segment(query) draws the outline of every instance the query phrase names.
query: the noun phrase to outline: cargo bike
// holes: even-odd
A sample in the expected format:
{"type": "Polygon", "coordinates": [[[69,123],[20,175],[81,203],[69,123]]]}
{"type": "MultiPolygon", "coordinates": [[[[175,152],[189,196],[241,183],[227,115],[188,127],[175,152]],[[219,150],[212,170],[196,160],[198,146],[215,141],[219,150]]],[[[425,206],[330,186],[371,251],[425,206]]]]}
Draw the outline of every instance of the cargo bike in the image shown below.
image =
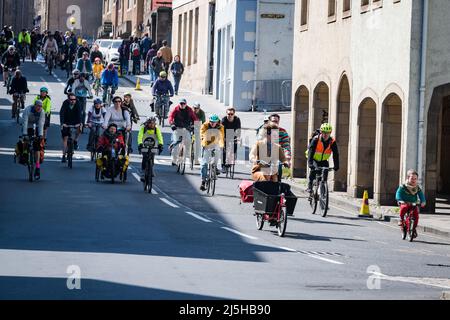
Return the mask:
{"type": "Polygon", "coordinates": [[[256,225],[258,230],[262,230],[265,222],[268,222],[270,226],[277,228],[277,232],[280,237],[284,236],[286,231],[288,216],[292,216],[297,202],[297,198],[291,191],[290,185],[281,181],[282,173],[282,164],[278,163],[278,182],[266,181],[255,182],[249,181],[243,181],[240,185],[241,202],[248,203],[253,202],[254,211],[254,215],[256,218],[256,225]]]}

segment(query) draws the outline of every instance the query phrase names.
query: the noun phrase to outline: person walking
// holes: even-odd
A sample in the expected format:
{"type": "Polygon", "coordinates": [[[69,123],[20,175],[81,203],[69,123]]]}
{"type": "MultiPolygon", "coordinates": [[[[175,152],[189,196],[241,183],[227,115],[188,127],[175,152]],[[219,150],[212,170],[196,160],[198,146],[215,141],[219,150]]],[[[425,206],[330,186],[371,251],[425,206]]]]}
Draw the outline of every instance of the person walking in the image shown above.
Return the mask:
{"type": "Polygon", "coordinates": [[[178,90],[182,75],[184,72],[184,67],[180,60],[180,56],[178,55],[177,54],[174,58],[174,62],[172,63],[170,68],[174,79],[174,87],[175,95],[178,95],[178,90]]]}
{"type": "Polygon", "coordinates": [[[157,51],[162,53],[162,56],[166,64],[165,65],[164,69],[168,74],[168,70],[173,60],[173,56],[171,48],[168,45],[168,44],[167,40],[163,40],[162,43],[163,46],[157,51]]]}
{"type": "Polygon", "coordinates": [[[136,37],[131,45],[130,50],[131,55],[131,59],[133,62],[133,75],[139,75],[140,73],[141,50],[141,49],[138,38],[136,37]]]}
{"type": "Polygon", "coordinates": [[[155,72],[152,66],[152,62],[153,58],[157,55],[157,46],[156,44],[152,44],[151,48],[148,52],[146,56],[146,60],[145,65],[150,77],[151,86],[153,86],[154,82],[157,80],[158,76],[155,72]]]}

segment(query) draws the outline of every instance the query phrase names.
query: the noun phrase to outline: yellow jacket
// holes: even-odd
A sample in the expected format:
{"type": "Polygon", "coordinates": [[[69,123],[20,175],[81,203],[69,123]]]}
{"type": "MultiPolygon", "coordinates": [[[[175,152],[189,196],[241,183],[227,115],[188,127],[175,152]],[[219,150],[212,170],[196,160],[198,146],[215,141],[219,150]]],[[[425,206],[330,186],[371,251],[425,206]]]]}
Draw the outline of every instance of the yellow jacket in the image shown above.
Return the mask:
{"type": "Polygon", "coordinates": [[[104,69],[103,65],[101,63],[99,64],[95,64],[94,62],[93,67],[93,74],[96,79],[100,79],[101,77],[101,75],[104,69]]]}
{"type": "Polygon", "coordinates": [[[217,145],[221,148],[224,148],[224,129],[223,125],[219,124],[214,128],[210,127],[210,123],[209,121],[202,124],[200,132],[201,137],[201,141],[202,147],[208,147],[213,145],[217,145]]]}

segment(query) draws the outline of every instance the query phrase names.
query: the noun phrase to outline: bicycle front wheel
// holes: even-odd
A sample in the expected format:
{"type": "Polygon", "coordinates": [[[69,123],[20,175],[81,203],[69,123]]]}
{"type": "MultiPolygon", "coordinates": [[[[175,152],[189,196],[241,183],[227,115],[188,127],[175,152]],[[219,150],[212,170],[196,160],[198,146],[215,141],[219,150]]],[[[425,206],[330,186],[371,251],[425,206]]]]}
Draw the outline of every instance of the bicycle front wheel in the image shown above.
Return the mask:
{"type": "Polygon", "coordinates": [[[281,207],[279,220],[277,226],[278,235],[281,237],[284,237],[287,225],[287,219],[286,210],[282,208],[281,207]]]}
{"type": "Polygon", "coordinates": [[[210,196],[214,196],[215,192],[216,182],[217,178],[216,173],[216,167],[215,165],[211,165],[210,167],[209,176],[209,182],[210,184],[208,188],[208,193],[210,196]]]}
{"type": "Polygon", "coordinates": [[[326,217],[326,216],[328,209],[329,196],[328,185],[327,183],[322,181],[319,189],[320,190],[319,195],[319,204],[320,210],[322,217],[326,217]]]}

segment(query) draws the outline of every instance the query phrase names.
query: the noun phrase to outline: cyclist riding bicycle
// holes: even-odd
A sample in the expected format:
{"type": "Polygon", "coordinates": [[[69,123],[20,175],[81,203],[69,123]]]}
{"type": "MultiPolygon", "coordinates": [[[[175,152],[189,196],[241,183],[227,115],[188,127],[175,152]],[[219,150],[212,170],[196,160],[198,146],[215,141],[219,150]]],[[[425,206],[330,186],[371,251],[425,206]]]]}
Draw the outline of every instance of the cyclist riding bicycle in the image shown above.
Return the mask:
{"type": "Polygon", "coordinates": [[[78,69],[74,69],[72,72],[72,77],[71,77],[68,79],[64,90],[64,94],[66,94],[66,95],[70,92],[72,92],[72,88],[75,81],[75,80],[79,79],[81,73],[78,69]]]}
{"type": "Polygon", "coordinates": [[[95,80],[100,80],[102,75],[103,70],[104,72],[104,67],[100,58],[98,57],[96,57],[93,66],[93,75],[95,80]]]}
{"type": "Polygon", "coordinates": [[[86,74],[86,79],[89,80],[91,75],[93,71],[93,67],[90,59],[89,58],[89,52],[84,52],[82,58],[78,59],[76,66],[76,69],[80,70],[80,72],[86,74]]]}
{"type": "Polygon", "coordinates": [[[16,110],[17,103],[19,98],[20,98],[20,95],[25,95],[29,90],[27,84],[27,80],[22,74],[20,70],[16,70],[14,78],[12,79],[9,94],[13,95],[12,116],[13,119],[15,116],[15,112],[20,110],[16,110]]]}
{"type": "MultiPolygon", "coordinates": [[[[157,125],[157,118],[152,116],[147,119],[141,127],[139,132],[137,141],[139,153],[140,153],[143,146],[143,141],[150,137],[154,139],[158,146],[159,154],[161,154],[163,150],[164,140],[160,129],[157,125]]],[[[144,178],[144,173],[146,169],[146,165],[148,160],[149,153],[144,153],[143,156],[141,166],[141,182],[144,178]]]]}
{"type": "Polygon", "coordinates": [[[46,140],[48,128],[50,127],[51,111],[51,99],[49,95],[48,94],[48,88],[43,86],[40,90],[40,94],[33,101],[40,100],[43,102],[43,109],[45,113],[46,119],[45,118],[44,133],[44,138],[46,142],[46,140]]]}
{"type": "Polygon", "coordinates": [[[82,108],[82,122],[84,125],[85,121],[86,110],[87,98],[91,99],[93,98],[91,85],[90,84],[87,78],[87,75],[83,73],[80,73],[80,77],[74,81],[73,85],[72,86],[72,91],[76,96],[79,101],[82,108]]]}
{"type": "Polygon", "coordinates": [[[57,42],[54,38],[54,36],[50,33],[49,33],[44,45],[43,50],[43,52],[45,56],[45,61],[48,65],[48,59],[49,57],[53,57],[53,58],[57,55],[58,51],[58,46],[57,42]]]}
{"type": "Polygon", "coordinates": [[[412,204],[416,204],[419,201],[422,208],[426,206],[426,201],[425,196],[421,188],[418,184],[418,174],[415,170],[411,169],[407,171],[407,178],[406,182],[397,189],[396,195],[396,199],[400,207],[400,220],[398,224],[399,226],[403,226],[404,221],[404,217],[407,211],[411,209],[414,219],[414,238],[418,237],[416,229],[419,219],[419,211],[417,206],[412,207],[412,204]]]}
{"type": "Polygon", "coordinates": [[[9,75],[9,70],[7,69],[12,69],[15,71],[20,65],[20,57],[16,50],[14,46],[10,45],[7,51],[2,55],[1,62],[2,67],[3,71],[3,76],[4,86],[6,88],[9,75]]]}
{"type": "Polygon", "coordinates": [[[118,129],[118,133],[125,137],[125,133],[131,131],[131,121],[129,112],[122,108],[122,104],[123,102],[121,96],[117,96],[113,98],[113,105],[105,110],[107,110],[104,121],[103,126],[106,130],[111,123],[115,123],[118,129]]]}
{"type": "Polygon", "coordinates": [[[81,107],[74,93],[68,93],[68,99],[63,102],[60,112],[60,119],[61,131],[63,146],[63,150],[62,162],[65,163],[66,161],[67,145],[68,137],[70,133],[70,129],[66,126],[80,126],[75,135],[74,142],[74,148],[77,149],[78,147],[78,139],[81,133],[81,127],[82,121],[81,117],[82,113],[81,107]]]}
{"type": "MultiPolygon", "coordinates": [[[[328,160],[333,152],[334,171],[339,171],[339,158],[338,147],[335,139],[331,137],[332,127],[329,123],[323,123],[320,128],[321,133],[313,138],[308,148],[308,165],[311,170],[310,171],[307,192],[312,193],[312,185],[314,180],[316,176],[316,169],[319,167],[329,167],[329,163],[328,160]]],[[[328,176],[324,175],[323,179],[326,181],[328,176]]]]}
{"type": "MultiPolygon", "coordinates": [[[[152,106],[152,111],[157,113],[158,115],[160,110],[155,110],[154,106],[155,106],[157,99],[158,96],[165,95],[169,95],[171,98],[174,94],[174,90],[172,84],[167,78],[167,74],[165,71],[161,71],[157,80],[154,84],[152,88],[152,92],[154,99],[154,101],[151,106],[152,106]]],[[[158,108],[160,107],[158,104],[158,108]]],[[[168,111],[167,109],[166,112],[168,111]]]]}
{"type": "MultiPolygon", "coordinates": [[[[104,132],[99,138],[96,152],[101,153],[101,157],[98,158],[96,164],[101,170],[103,179],[103,172],[106,170],[107,162],[111,157],[113,147],[116,153],[120,150],[124,150],[125,146],[124,138],[118,131],[116,123],[111,123],[104,132]]],[[[121,155],[125,156],[124,152],[122,151],[121,155]]]]}
{"type": "Polygon", "coordinates": [[[252,179],[255,181],[268,181],[277,182],[281,177],[278,176],[278,167],[275,165],[280,161],[285,167],[289,166],[287,159],[283,150],[277,138],[279,128],[275,123],[269,122],[260,129],[260,135],[261,139],[257,140],[250,153],[250,161],[253,165],[252,170],[252,179]]]}
{"type": "Polygon", "coordinates": [[[18,41],[19,49],[23,58],[24,61],[26,56],[28,56],[29,49],[31,45],[31,38],[30,33],[26,30],[28,29],[22,29],[18,36],[18,41]]]}
{"type": "Polygon", "coordinates": [[[28,137],[35,136],[35,140],[33,142],[33,149],[35,152],[35,163],[36,161],[35,178],[36,180],[40,179],[40,171],[41,157],[43,160],[43,133],[45,121],[45,113],[42,107],[42,101],[38,100],[31,105],[24,109],[23,116],[23,126],[22,130],[23,136],[27,139],[28,137]],[[33,126],[36,125],[36,136],[35,134],[33,126]]]}
{"type": "Polygon", "coordinates": [[[118,74],[118,73],[113,63],[109,63],[107,67],[103,72],[101,76],[101,83],[103,91],[103,102],[107,104],[107,98],[108,88],[111,87],[111,95],[112,97],[118,88],[119,81],[118,74]]]}
{"type": "Polygon", "coordinates": [[[215,156],[214,160],[216,164],[219,158],[220,150],[224,148],[224,127],[220,123],[220,119],[215,113],[209,117],[209,121],[205,122],[201,127],[200,133],[201,137],[202,150],[201,169],[201,183],[200,190],[205,192],[206,188],[205,186],[207,175],[207,168],[209,163],[212,156],[212,151],[215,150],[215,156]]]}
{"type": "Polygon", "coordinates": [[[178,153],[178,146],[173,150],[172,146],[177,143],[181,136],[183,138],[183,142],[185,146],[185,150],[188,150],[187,146],[189,145],[190,141],[190,136],[188,133],[191,131],[194,124],[198,119],[194,112],[187,104],[186,99],[180,99],[179,105],[176,106],[170,113],[168,119],[170,125],[173,131],[172,138],[172,143],[170,149],[172,153],[172,165],[176,165],[177,161],[178,153]]]}
{"type": "Polygon", "coordinates": [[[98,98],[94,100],[94,105],[89,108],[88,114],[87,125],[90,129],[90,130],[87,147],[85,148],[89,151],[92,151],[92,147],[94,143],[95,134],[96,126],[100,126],[101,127],[103,125],[106,113],[106,110],[103,105],[101,99],[98,98]]]}
{"type": "Polygon", "coordinates": [[[241,122],[239,118],[235,115],[236,111],[234,107],[230,107],[226,109],[227,116],[223,118],[221,123],[224,127],[225,133],[225,143],[226,141],[225,147],[223,151],[222,164],[222,173],[226,173],[226,165],[230,164],[229,161],[234,161],[234,157],[237,152],[237,145],[241,137],[241,122]],[[228,148],[234,148],[232,153],[229,149],[227,153],[228,148]],[[226,156],[228,152],[228,157],[226,156]]]}

